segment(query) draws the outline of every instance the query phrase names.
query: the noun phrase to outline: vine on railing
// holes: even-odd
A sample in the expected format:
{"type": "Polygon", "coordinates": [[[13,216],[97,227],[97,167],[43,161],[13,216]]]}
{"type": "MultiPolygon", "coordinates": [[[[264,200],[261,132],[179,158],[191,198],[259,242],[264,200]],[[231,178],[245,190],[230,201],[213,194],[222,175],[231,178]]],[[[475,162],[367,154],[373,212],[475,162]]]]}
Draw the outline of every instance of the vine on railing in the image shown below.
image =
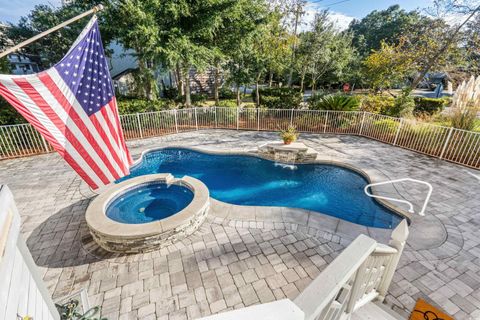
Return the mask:
{"type": "MultiPolygon", "coordinates": [[[[284,130],[291,126],[295,126],[299,132],[316,133],[347,134],[362,136],[438,158],[475,168],[480,168],[480,133],[441,126],[416,121],[357,111],[328,111],[285,109],[238,108],[208,107],[202,108],[183,109],[123,115],[120,118],[125,138],[129,140],[161,136],[176,133],[206,129],[233,129],[240,130],[273,131],[284,130]]],[[[0,126],[0,159],[6,159],[50,152],[53,150],[37,132],[28,124],[21,125],[0,126]]]]}

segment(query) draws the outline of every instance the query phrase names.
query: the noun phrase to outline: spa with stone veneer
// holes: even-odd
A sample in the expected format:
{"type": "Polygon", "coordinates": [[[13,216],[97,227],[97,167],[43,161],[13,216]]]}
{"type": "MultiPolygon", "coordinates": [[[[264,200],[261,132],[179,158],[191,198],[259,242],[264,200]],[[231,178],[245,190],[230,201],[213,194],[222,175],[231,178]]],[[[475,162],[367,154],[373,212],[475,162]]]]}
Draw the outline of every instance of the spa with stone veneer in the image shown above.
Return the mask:
{"type": "Polygon", "coordinates": [[[131,253],[146,252],[165,247],[183,239],[198,229],[205,219],[208,213],[210,204],[208,188],[200,181],[191,177],[175,178],[170,174],[162,173],[136,177],[110,186],[101,194],[94,199],[86,211],[86,221],[93,239],[104,249],[113,252],[131,253]]]}

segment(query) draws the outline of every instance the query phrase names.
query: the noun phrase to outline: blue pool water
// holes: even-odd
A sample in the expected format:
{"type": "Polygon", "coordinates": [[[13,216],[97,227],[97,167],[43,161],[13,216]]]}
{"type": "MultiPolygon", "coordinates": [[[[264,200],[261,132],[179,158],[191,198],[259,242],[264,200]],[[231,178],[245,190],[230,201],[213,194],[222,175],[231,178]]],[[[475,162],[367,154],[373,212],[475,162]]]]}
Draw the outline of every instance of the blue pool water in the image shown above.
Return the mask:
{"type": "Polygon", "coordinates": [[[137,186],[121,194],[111,201],[107,206],[106,215],[113,220],[122,223],[135,224],[146,223],[162,219],[170,216],[180,211],[184,208],[192,201],[193,197],[192,191],[185,187],[176,185],[168,185],[164,183],[151,183],[137,186]]]}
{"type": "Polygon", "coordinates": [[[307,209],[333,216],[362,225],[381,228],[393,228],[401,221],[401,217],[364,194],[363,189],[367,183],[366,179],[358,173],[338,166],[323,164],[305,164],[297,165],[295,169],[277,165],[273,162],[255,157],[239,155],[213,155],[180,148],[168,148],[146,153],[143,161],[131,169],[131,175],[121,180],[141,175],[157,173],[171,173],[178,178],[186,175],[194,177],[206,184],[213,198],[232,204],[262,206],[277,206],[307,209]]]}

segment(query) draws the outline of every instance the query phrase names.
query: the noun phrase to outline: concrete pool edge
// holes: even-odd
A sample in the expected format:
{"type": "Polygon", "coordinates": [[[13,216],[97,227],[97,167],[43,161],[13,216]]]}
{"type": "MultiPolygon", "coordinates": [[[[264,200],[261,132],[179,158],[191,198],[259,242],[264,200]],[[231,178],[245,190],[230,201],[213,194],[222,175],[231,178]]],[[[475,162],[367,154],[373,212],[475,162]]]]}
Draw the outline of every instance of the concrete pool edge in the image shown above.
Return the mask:
{"type": "Polygon", "coordinates": [[[200,181],[192,177],[174,178],[170,173],[161,173],[136,177],[117,184],[110,185],[90,203],[85,214],[86,223],[93,238],[103,249],[113,252],[133,253],[140,252],[146,252],[167,246],[195,232],[205,219],[209,211],[210,201],[208,188],[200,181]],[[154,182],[179,185],[189,188],[193,193],[193,198],[189,205],[175,214],[162,220],[139,224],[126,224],[115,221],[106,216],[106,207],[117,196],[133,187],[154,182]]]}
{"type": "MultiPolygon", "coordinates": [[[[212,155],[229,155],[250,156],[273,162],[271,159],[262,156],[254,151],[248,151],[235,149],[225,150],[216,150],[203,147],[182,146],[174,144],[164,147],[149,148],[142,151],[139,157],[135,160],[130,169],[131,169],[139,165],[143,160],[145,155],[149,153],[166,149],[173,149],[177,148],[199,152],[212,155]]],[[[369,168],[360,168],[356,165],[325,158],[321,159],[321,153],[315,161],[302,162],[301,164],[322,164],[338,166],[355,172],[365,178],[369,184],[383,181],[390,180],[387,176],[379,174],[377,171],[369,168]]],[[[373,200],[402,218],[407,219],[407,222],[410,224],[412,220],[412,214],[405,210],[383,199],[373,198],[373,200]]],[[[404,199],[393,185],[382,186],[382,191],[389,190],[387,191],[399,198],[404,199]]],[[[378,188],[373,187],[371,191],[373,195],[379,195],[378,188]]],[[[331,216],[318,211],[317,213],[331,217],[331,216]]],[[[363,225],[350,222],[354,225],[363,226],[363,225]]],[[[339,219],[345,221],[347,220],[339,219]]]]}

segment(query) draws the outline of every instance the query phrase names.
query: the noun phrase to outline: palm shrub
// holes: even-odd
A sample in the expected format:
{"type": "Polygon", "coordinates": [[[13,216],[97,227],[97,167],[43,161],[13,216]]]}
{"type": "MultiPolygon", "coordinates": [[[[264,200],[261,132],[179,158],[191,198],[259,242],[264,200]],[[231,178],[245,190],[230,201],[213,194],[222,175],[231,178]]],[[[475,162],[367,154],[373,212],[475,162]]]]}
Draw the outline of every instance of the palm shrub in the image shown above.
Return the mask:
{"type": "Polygon", "coordinates": [[[357,110],[360,104],[360,100],[356,96],[341,94],[331,94],[320,97],[313,96],[309,101],[309,108],[315,110],[323,110],[344,111],[348,111],[357,110]]]}

